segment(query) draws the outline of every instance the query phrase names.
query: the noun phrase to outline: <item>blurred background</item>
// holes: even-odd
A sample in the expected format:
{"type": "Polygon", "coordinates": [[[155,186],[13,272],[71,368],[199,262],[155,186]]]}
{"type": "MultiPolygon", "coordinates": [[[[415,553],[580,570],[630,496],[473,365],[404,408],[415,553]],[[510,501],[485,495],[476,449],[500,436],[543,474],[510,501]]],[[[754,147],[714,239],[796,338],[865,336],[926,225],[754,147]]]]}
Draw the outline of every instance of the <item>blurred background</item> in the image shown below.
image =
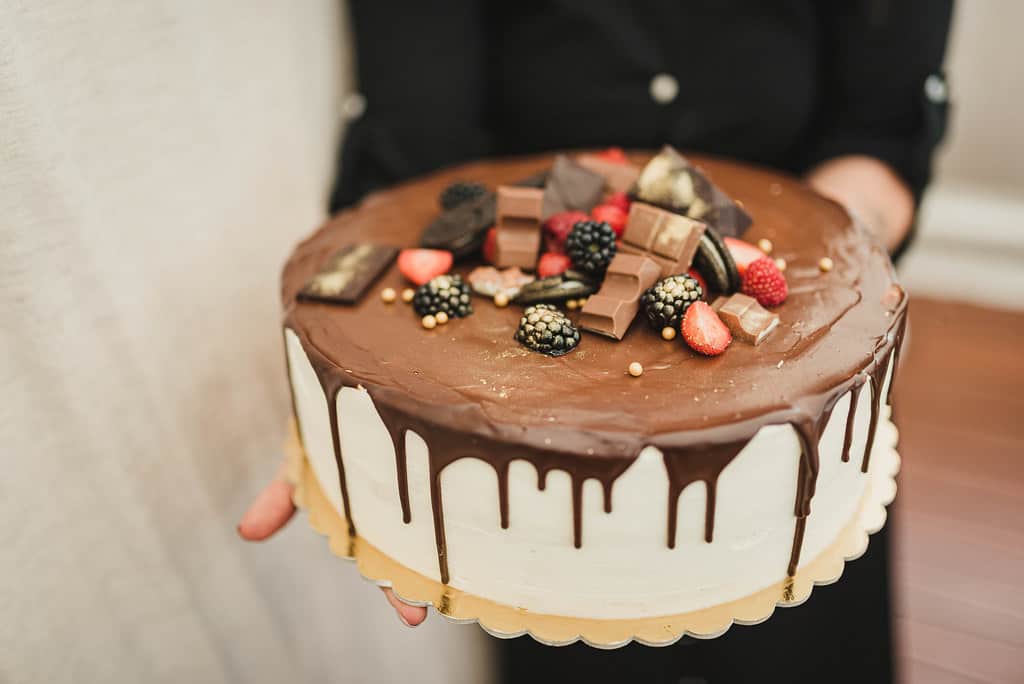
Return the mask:
{"type": "MultiPolygon", "coordinates": [[[[434,615],[416,632],[401,625],[376,591],[330,553],[302,520],[265,545],[245,545],[235,537],[235,520],[275,469],[288,406],[280,340],[277,273],[292,245],[322,220],[344,117],[356,116],[344,6],[336,0],[302,2],[9,0],[0,5],[0,442],[5,470],[0,488],[0,682],[131,681],[168,682],[379,681],[486,682],[488,639],[477,628],[449,625],[434,615]]],[[[912,302],[912,337],[897,398],[905,464],[897,506],[897,616],[899,664],[905,683],[1024,682],[1024,517],[1019,506],[1024,494],[1024,353],[1024,169],[1023,3],[1013,0],[964,0],[957,7],[948,64],[954,106],[951,132],[922,212],[920,238],[901,268],[912,302]]]]}

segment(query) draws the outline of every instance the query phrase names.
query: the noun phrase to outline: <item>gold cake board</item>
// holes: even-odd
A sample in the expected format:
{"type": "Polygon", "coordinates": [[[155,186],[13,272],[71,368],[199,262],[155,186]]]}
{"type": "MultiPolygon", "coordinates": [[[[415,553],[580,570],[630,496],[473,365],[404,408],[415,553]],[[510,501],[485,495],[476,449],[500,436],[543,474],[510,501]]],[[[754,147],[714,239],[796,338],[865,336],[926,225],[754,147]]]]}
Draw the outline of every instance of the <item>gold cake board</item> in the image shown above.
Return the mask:
{"type": "Polygon", "coordinates": [[[329,548],[337,556],[355,562],[362,577],[380,586],[389,586],[406,603],[422,606],[429,605],[451,622],[475,622],[495,637],[510,638],[527,634],[547,645],[567,645],[579,640],[597,648],[618,648],[633,641],[652,646],[671,645],[682,637],[713,638],[724,634],[734,622],[750,626],[770,618],[776,606],[787,607],[799,605],[808,598],[814,585],[831,584],[840,578],[846,561],[855,559],[866,551],[869,535],[881,529],[886,521],[886,508],[896,494],[895,478],[901,461],[894,447],[879,443],[873,451],[870,478],[857,513],[829,547],[792,577],[744,598],[683,614],[636,619],[593,619],[540,614],[502,604],[449,587],[405,567],[357,535],[350,537],[345,519],[328,502],[304,454],[293,420],[286,446],[289,479],[295,484],[294,504],[307,511],[311,528],[328,538],[329,548]]]}

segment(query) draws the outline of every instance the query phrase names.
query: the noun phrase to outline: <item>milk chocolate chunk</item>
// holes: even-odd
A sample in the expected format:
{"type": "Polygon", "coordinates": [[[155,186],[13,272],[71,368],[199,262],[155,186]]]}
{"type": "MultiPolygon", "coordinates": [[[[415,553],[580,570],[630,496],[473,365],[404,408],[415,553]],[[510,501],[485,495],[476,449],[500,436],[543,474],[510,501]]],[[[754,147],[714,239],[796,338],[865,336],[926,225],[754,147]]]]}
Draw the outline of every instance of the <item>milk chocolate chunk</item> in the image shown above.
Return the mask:
{"type": "Polygon", "coordinates": [[[748,214],[709,179],[706,175],[670,146],[665,146],[658,155],[651,159],[640,173],[633,192],[638,199],[706,223],[713,227],[722,235],[737,237],[747,229],[752,221],[748,214]]]}
{"type": "Polygon", "coordinates": [[[621,340],[639,311],[639,301],[642,294],[658,280],[662,269],[655,260],[646,256],[620,253],[615,256],[608,268],[600,291],[589,298],[583,308],[579,326],[591,332],[621,340]]]}
{"type": "Polygon", "coordinates": [[[384,245],[364,243],[346,246],[332,256],[324,267],[305,284],[297,295],[301,298],[351,305],[356,304],[371,284],[389,267],[399,252],[398,248],[384,245]]]}
{"type": "Polygon", "coordinates": [[[698,245],[693,264],[707,281],[711,289],[721,294],[730,294],[740,289],[741,279],[730,252],[722,239],[714,229],[708,227],[704,232],[698,245]]]}
{"type": "Polygon", "coordinates": [[[632,189],[640,174],[640,168],[628,162],[616,162],[605,159],[595,154],[581,154],[576,157],[576,163],[603,178],[605,186],[611,192],[628,192],[632,189]]]}
{"type": "Polygon", "coordinates": [[[494,225],[496,213],[496,194],[489,192],[481,196],[465,201],[454,208],[444,212],[426,227],[420,239],[420,245],[426,248],[447,250],[452,252],[456,259],[464,258],[477,253],[482,246],[489,228],[494,225]]]}
{"type": "Polygon", "coordinates": [[[729,297],[718,297],[711,306],[730,330],[734,337],[748,344],[758,345],[776,328],[779,322],[779,316],[765,309],[753,298],[737,292],[729,297]]]}
{"type": "Polygon", "coordinates": [[[622,241],[621,251],[631,254],[648,256],[660,266],[662,277],[686,272],[690,266],[706,227],[703,223],[641,202],[634,202],[631,207],[622,241]]]}
{"type": "Polygon", "coordinates": [[[517,267],[528,270],[534,270],[542,238],[541,222],[543,207],[544,191],[534,188],[507,186],[500,186],[497,194],[495,263],[500,268],[517,267]]]}
{"type": "Polygon", "coordinates": [[[548,176],[544,190],[543,217],[545,219],[556,213],[572,210],[588,212],[601,201],[605,183],[603,177],[577,164],[565,155],[559,155],[555,160],[548,176]]]}
{"type": "Polygon", "coordinates": [[[524,285],[515,299],[516,304],[527,305],[539,303],[554,303],[591,296],[598,288],[598,284],[571,271],[556,275],[534,281],[524,285]]]}

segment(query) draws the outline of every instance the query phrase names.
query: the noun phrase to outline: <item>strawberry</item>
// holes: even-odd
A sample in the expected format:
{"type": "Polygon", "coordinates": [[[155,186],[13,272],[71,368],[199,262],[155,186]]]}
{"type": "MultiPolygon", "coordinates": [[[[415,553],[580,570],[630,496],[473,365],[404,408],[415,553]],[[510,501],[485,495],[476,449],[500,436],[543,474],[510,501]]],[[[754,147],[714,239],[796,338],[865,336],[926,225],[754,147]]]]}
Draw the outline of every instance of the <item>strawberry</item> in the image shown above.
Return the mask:
{"type": "Polygon", "coordinates": [[[749,264],[756,260],[766,256],[766,254],[754,245],[739,239],[731,237],[725,237],[723,239],[736,265],[739,274],[742,278],[749,264]]]}
{"type": "Polygon", "coordinates": [[[549,252],[542,255],[539,259],[536,272],[539,278],[544,278],[565,272],[571,265],[571,261],[569,257],[563,254],[553,252],[549,252]]]}
{"type": "Polygon", "coordinates": [[[724,352],[733,339],[729,329],[710,305],[702,301],[696,301],[688,307],[680,325],[682,337],[691,348],[701,354],[709,356],[715,356],[724,352]]]}
{"type": "Polygon", "coordinates": [[[607,161],[618,163],[626,163],[628,161],[622,148],[618,147],[610,147],[596,154],[597,156],[607,161]]]}
{"type": "Polygon", "coordinates": [[[705,280],[698,271],[694,268],[690,268],[687,273],[696,280],[700,286],[703,293],[705,293],[705,297],[707,297],[708,288],[705,280]]]}
{"type": "Polygon", "coordinates": [[[563,254],[565,242],[574,225],[579,222],[589,220],[591,216],[581,211],[566,211],[554,214],[548,218],[544,225],[545,241],[547,251],[563,254]]]}
{"type": "Polygon", "coordinates": [[[492,264],[495,263],[496,257],[497,228],[492,226],[488,231],[485,238],[485,241],[482,247],[482,255],[485,261],[492,264]]]}
{"type": "Polygon", "coordinates": [[[620,207],[610,204],[602,204],[594,207],[591,211],[591,217],[596,221],[608,223],[612,228],[615,233],[616,237],[621,237],[624,232],[627,220],[627,214],[620,207]]]}
{"type": "Polygon", "coordinates": [[[621,191],[617,191],[610,194],[605,201],[604,204],[612,205],[619,207],[624,212],[628,214],[631,206],[631,201],[626,193],[621,191]]]}
{"type": "Polygon", "coordinates": [[[747,267],[743,277],[741,291],[745,294],[754,298],[763,306],[768,307],[776,306],[784,302],[788,294],[788,287],[785,277],[776,264],[771,258],[764,256],[750,263],[747,267]]]}
{"type": "Polygon", "coordinates": [[[435,277],[447,273],[453,265],[453,256],[451,252],[445,250],[423,249],[402,249],[397,260],[399,271],[409,280],[417,285],[423,285],[435,277]]]}

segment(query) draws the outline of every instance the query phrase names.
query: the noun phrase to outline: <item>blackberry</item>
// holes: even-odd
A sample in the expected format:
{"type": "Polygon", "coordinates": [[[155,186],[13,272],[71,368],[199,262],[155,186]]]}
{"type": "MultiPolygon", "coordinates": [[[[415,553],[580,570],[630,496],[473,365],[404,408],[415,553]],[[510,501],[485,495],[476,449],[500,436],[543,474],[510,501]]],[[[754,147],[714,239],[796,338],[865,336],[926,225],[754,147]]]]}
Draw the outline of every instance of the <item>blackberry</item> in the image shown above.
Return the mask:
{"type": "Polygon", "coordinates": [[[478,183],[456,182],[446,187],[439,197],[440,204],[443,210],[448,211],[467,201],[483,196],[488,192],[485,186],[478,183]]]}
{"type": "Polygon", "coordinates": [[[531,350],[551,356],[561,356],[576,347],[580,338],[578,330],[574,327],[565,314],[548,304],[536,304],[525,309],[515,336],[516,341],[531,350]]]}
{"type": "Polygon", "coordinates": [[[616,253],[616,235],[609,223],[588,220],[576,223],[573,227],[566,240],[565,247],[566,254],[570,257],[575,268],[585,274],[601,277],[616,253]]]}
{"type": "Polygon", "coordinates": [[[681,319],[690,305],[702,298],[703,290],[696,279],[688,275],[673,275],[662,280],[646,290],[640,301],[650,323],[657,331],[667,327],[678,329],[681,319]]]}
{"type": "Polygon", "coordinates": [[[429,315],[435,315],[440,312],[444,312],[450,317],[464,317],[473,313],[469,285],[463,282],[459,275],[442,275],[434,278],[417,289],[414,295],[412,304],[416,313],[421,316],[429,315]]]}

